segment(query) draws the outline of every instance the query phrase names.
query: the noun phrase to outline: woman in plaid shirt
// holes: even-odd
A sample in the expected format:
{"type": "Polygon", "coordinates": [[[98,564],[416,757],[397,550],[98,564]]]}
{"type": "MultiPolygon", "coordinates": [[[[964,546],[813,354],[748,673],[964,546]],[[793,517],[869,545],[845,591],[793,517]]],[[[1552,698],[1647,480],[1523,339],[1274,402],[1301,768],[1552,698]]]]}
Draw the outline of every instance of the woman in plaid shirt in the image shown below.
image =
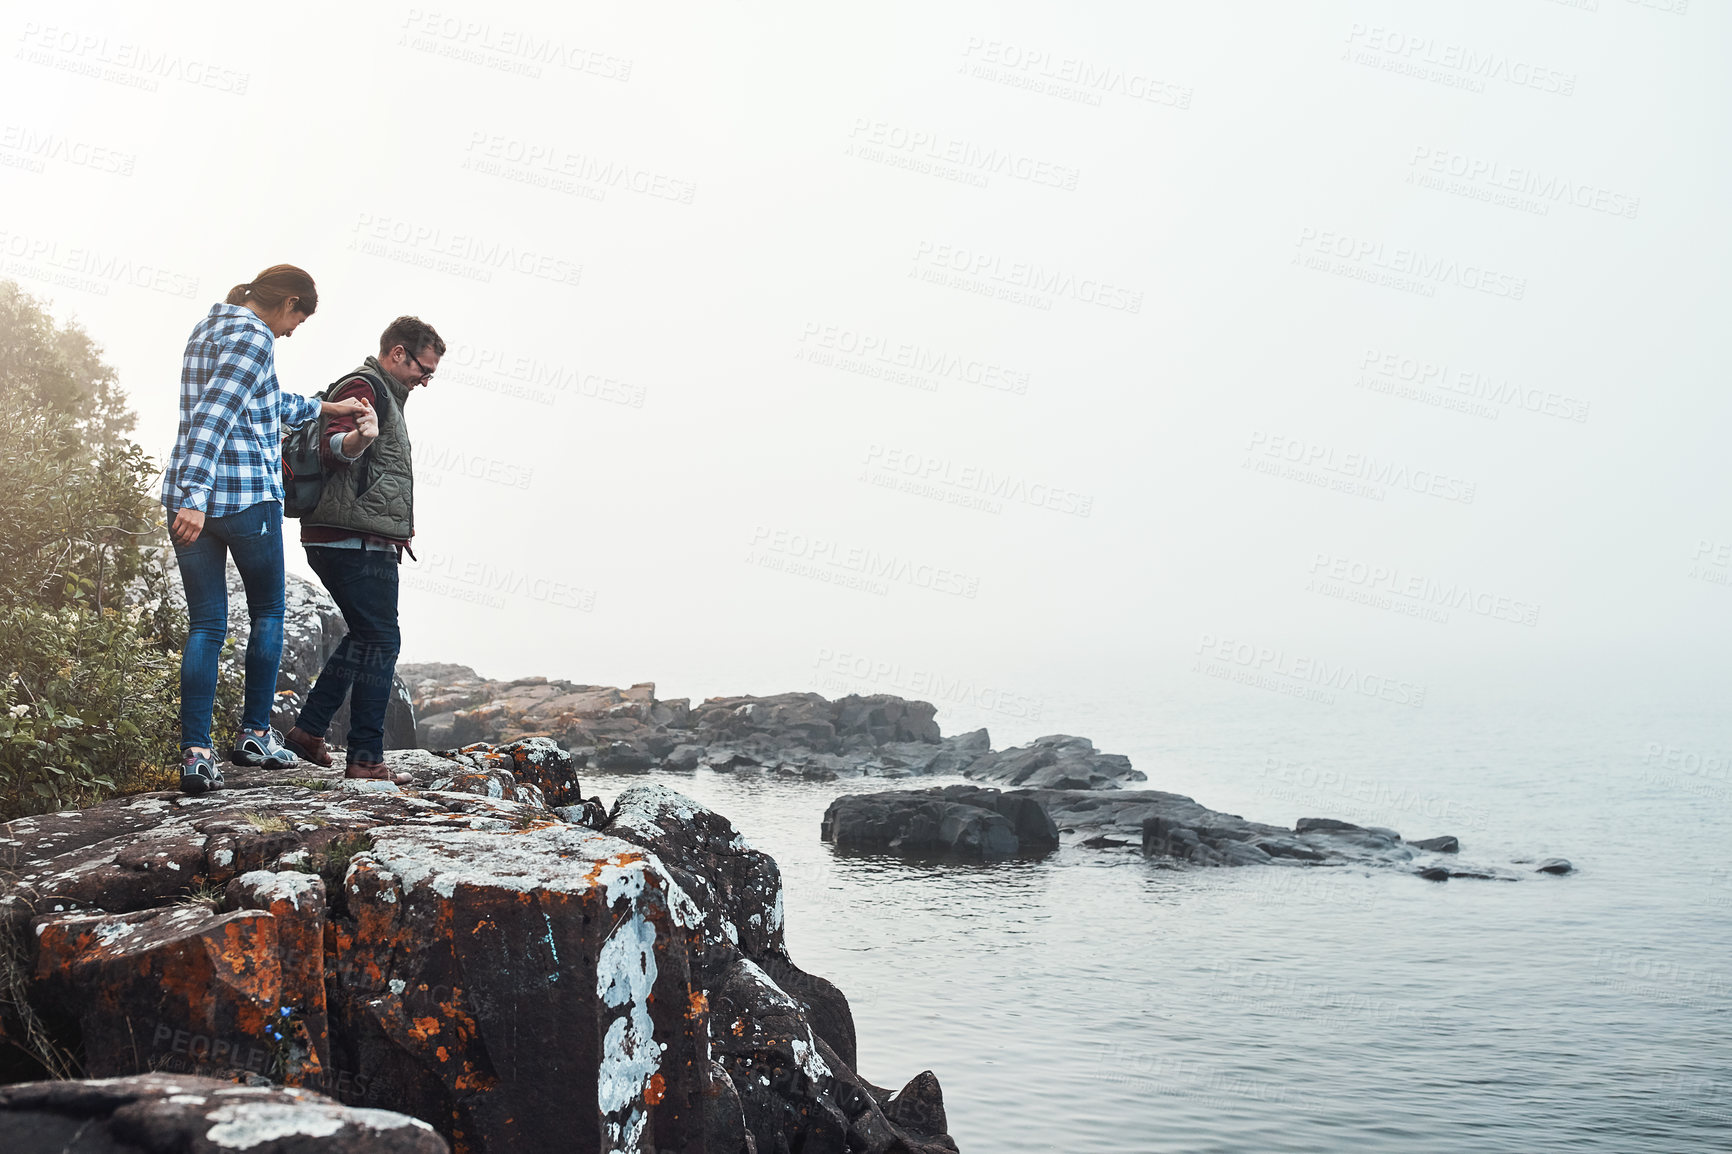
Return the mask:
{"type": "Polygon", "coordinates": [[[281,442],[284,429],[318,417],[367,411],[358,402],[329,403],[280,391],[274,365],[274,339],[289,336],[317,307],[317,291],[311,276],[293,265],[276,265],[232,290],[193,330],[183,355],[179,429],[161,491],[186,593],[190,626],[181,666],[182,791],[195,795],[224,785],[214,762],[210,732],[220,651],[227,635],[226,555],[232,555],[246,590],[251,626],[245,664],[245,696],[240,730],[231,758],[236,764],[287,767],[296,761],[269,724],[283,644],[284,576],[282,525],[281,442]]]}

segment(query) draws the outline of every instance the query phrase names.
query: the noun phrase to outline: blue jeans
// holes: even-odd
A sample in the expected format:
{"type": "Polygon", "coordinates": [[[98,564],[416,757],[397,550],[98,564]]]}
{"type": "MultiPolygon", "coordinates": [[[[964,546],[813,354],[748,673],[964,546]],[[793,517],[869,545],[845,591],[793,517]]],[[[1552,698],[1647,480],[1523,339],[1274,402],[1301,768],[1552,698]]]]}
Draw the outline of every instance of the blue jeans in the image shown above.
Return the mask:
{"type": "Polygon", "coordinates": [[[180,747],[211,748],[211,724],[218,674],[218,660],[228,632],[227,556],[232,556],[245,588],[251,624],[245,660],[245,691],[241,728],[260,731],[268,727],[282,653],[285,594],[281,503],[267,500],[227,516],[207,517],[198,539],[188,546],[175,546],[188,607],[189,633],[181,664],[180,747]]]}
{"type": "Polygon", "coordinates": [[[306,545],[307,560],[341,611],[349,631],[327,660],[297,720],[297,727],[312,736],[324,737],[332,719],[347,694],[350,698],[350,727],[346,742],[351,760],[376,762],[382,759],[385,715],[392,693],[395,664],[401,647],[398,620],[399,556],[394,552],[306,545]]]}

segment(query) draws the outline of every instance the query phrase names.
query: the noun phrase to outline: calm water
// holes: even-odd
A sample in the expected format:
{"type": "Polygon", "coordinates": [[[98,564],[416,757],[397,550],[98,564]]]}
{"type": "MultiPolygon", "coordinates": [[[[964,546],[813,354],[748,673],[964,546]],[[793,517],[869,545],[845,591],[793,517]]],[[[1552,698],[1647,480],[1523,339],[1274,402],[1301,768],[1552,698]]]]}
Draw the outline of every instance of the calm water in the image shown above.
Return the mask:
{"type": "MultiPolygon", "coordinates": [[[[1165,870],[1128,856],[1069,849],[1038,863],[939,868],[833,855],[817,835],[829,799],[861,783],[799,784],[745,775],[656,776],[722,812],[783,866],[790,948],[799,965],[836,981],[853,1001],[864,1076],[893,1088],[925,1067],[939,1074],[954,1136],[963,1152],[1488,1151],[1686,1152],[1732,1150],[1732,741],[1717,717],[1648,711],[1529,714],[1435,707],[1407,714],[1226,698],[1153,719],[1142,701],[1059,703],[1032,732],[1077,731],[1132,759],[1159,786],[1264,821],[1322,814],[1393,826],[1410,837],[1455,832],[1469,861],[1561,854],[1579,867],[1572,877],[1433,884],[1406,876],[1335,870],[1165,870]]],[[[626,782],[604,776],[595,782],[610,799],[626,782]]]]}

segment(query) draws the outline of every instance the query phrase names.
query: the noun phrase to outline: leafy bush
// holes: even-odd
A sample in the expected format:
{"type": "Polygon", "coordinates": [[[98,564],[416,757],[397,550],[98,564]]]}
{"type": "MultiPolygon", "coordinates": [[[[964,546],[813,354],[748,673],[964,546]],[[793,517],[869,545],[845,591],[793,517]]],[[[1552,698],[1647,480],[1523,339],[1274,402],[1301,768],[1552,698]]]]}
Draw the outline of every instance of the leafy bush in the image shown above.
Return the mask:
{"type": "Polygon", "coordinates": [[[156,468],[123,433],[132,424],[97,347],[75,325],[60,327],[14,285],[0,285],[0,655],[0,820],[85,803],[108,793],[171,785],[177,772],[179,650],[185,639],[185,615],[167,593],[161,511],[150,490],[156,468]]]}

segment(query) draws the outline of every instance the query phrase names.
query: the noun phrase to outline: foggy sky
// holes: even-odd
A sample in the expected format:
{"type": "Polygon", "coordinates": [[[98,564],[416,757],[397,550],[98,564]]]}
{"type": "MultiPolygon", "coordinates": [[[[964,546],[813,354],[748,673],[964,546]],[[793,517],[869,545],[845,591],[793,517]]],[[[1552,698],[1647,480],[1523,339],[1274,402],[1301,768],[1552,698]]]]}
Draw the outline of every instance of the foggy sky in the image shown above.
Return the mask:
{"type": "Polygon", "coordinates": [[[100,340],[140,414],[139,440],[162,461],[174,435],[179,357],[189,329],[230,286],[279,261],[305,266],[320,284],[319,312],[277,350],[284,388],[310,394],[359,362],[399,312],[430,320],[452,346],[433,384],[413,397],[419,562],[403,569],[405,659],[468,662],[493,677],[544,674],[609,685],[656,679],[664,695],[969,687],[954,717],[988,714],[1012,737],[1067,727],[1050,707],[1037,723],[978,691],[1040,700],[1051,686],[1159,685],[1178,696],[1328,693],[1394,712],[1499,693],[1716,693],[1725,686],[1732,584],[1726,453],[1728,11],[1700,0],[1488,0],[1448,4],[873,4],[848,13],[792,4],[167,6],[5,3],[0,91],[0,270],[100,340]]]}

